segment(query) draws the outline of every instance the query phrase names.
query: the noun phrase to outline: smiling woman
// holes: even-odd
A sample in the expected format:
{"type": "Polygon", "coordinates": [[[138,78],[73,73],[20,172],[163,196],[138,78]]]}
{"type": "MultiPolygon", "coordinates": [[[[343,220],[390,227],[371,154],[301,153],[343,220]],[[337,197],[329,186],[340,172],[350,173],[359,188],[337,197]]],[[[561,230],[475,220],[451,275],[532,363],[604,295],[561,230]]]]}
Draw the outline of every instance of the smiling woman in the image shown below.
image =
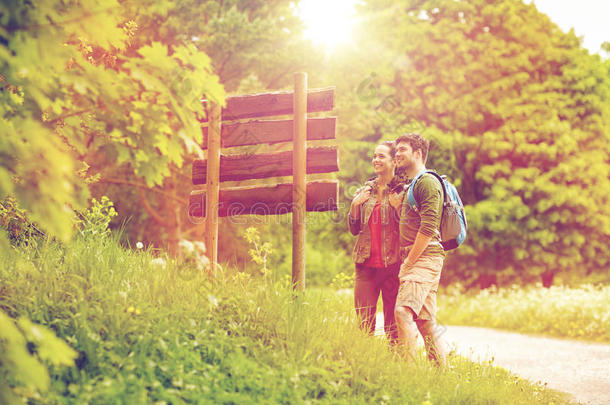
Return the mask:
{"type": "Polygon", "coordinates": [[[315,43],[323,45],[329,50],[333,49],[340,44],[349,43],[351,39],[353,25],[355,12],[355,6],[358,0],[301,0],[297,6],[295,12],[302,20],[306,26],[305,36],[315,43]]]}

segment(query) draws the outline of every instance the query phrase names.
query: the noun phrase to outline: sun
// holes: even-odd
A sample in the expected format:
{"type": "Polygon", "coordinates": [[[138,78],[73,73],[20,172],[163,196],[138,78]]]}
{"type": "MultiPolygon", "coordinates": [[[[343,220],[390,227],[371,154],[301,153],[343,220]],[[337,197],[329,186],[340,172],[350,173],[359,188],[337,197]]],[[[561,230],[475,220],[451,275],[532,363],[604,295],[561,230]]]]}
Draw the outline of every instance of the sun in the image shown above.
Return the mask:
{"type": "Polygon", "coordinates": [[[306,37],[318,44],[324,45],[329,51],[341,44],[345,44],[351,42],[352,32],[354,24],[355,14],[355,6],[359,0],[301,0],[296,7],[296,14],[301,18],[304,23],[306,28],[305,33],[306,37]]]}

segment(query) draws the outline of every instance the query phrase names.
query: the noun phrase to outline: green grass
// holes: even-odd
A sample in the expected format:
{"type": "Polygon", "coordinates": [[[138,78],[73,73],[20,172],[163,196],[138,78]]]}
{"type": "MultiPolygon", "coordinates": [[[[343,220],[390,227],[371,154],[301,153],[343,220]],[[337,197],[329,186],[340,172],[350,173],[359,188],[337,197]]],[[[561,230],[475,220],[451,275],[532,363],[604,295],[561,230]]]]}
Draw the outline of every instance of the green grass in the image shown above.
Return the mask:
{"type": "Polygon", "coordinates": [[[112,240],[94,241],[77,240],[68,246],[48,243],[36,248],[16,250],[0,259],[0,308],[12,317],[25,316],[48,327],[80,353],[73,367],[49,366],[52,382],[49,392],[39,396],[30,396],[30,403],[53,404],[183,404],[295,404],[318,403],[342,404],[498,404],[565,403],[564,396],[515,377],[503,369],[487,364],[477,364],[461,358],[451,358],[448,368],[439,371],[422,358],[408,366],[390,350],[383,339],[364,335],[356,326],[350,298],[332,293],[312,290],[301,296],[295,296],[285,283],[267,281],[228,269],[212,284],[203,273],[170,263],[167,267],[155,266],[151,253],[125,250],[112,240]]]}
{"type": "Polygon", "coordinates": [[[521,332],[541,334],[551,336],[573,338],[592,341],[610,342],[610,285],[600,286],[585,285],[575,288],[556,286],[549,288],[538,287],[495,289],[483,290],[474,294],[461,293],[458,288],[448,289],[439,293],[439,323],[449,324],[491,327],[521,332]]]}

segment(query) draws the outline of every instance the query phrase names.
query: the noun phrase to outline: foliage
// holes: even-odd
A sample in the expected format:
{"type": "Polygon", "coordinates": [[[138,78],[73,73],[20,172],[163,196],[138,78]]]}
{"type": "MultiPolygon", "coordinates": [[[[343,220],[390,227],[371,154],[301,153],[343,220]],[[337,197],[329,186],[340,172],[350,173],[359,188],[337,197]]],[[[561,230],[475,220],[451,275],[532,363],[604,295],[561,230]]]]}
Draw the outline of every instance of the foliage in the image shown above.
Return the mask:
{"type": "MultiPolygon", "coordinates": [[[[325,54],[302,39],[302,27],[291,0],[253,1],[146,1],[86,0],[74,4],[53,0],[35,2],[7,1],[0,6],[0,199],[10,194],[42,229],[65,240],[73,230],[69,218],[74,210],[84,210],[92,180],[95,197],[107,195],[115,202],[131,239],[178,249],[180,239],[197,240],[202,226],[186,216],[190,159],[200,153],[202,107],[201,96],[221,103],[225,92],[253,92],[290,87],[293,71],[308,71],[310,87],[336,86],[337,129],[341,171],[334,176],[341,181],[337,215],[308,225],[308,283],[325,284],[352,266],[349,255],[353,240],[346,230],[345,219],[354,187],[371,176],[370,155],[376,143],[416,129],[434,141],[428,166],[448,175],[466,199],[470,228],[467,244],[448,256],[444,281],[461,280],[469,284],[528,283],[543,276],[548,285],[556,273],[588,274],[607,270],[610,229],[609,194],[610,63],[586,52],[573,33],[564,33],[533,5],[514,0],[457,2],[449,0],[405,1],[372,0],[358,5],[361,26],[354,39],[355,45],[325,54]]],[[[219,254],[223,262],[242,263],[249,259],[247,244],[236,240],[256,219],[248,219],[244,225],[223,223],[219,254]]],[[[290,272],[290,243],[282,226],[260,226],[261,236],[276,248],[268,264],[280,278],[290,272]]],[[[20,220],[17,212],[9,221],[16,227],[20,220]]]]}
{"type": "MultiPolygon", "coordinates": [[[[311,212],[306,215],[305,277],[307,286],[328,286],[332,281],[334,276],[342,271],[352,274],[354,266],[350,256],[345,251],[342,239],[344,231],[344,225],[340,231],[336,231],[337,218],[341,219],[341,213],[325,213],[311,212]]],[[[269,267],[273,269],[274,279],[278,280],[285,276],[291,277],[292,271],[292,233],[291,228],[292,224],[290,216],[277,217],[272,219],[264,219],[264,223],[257,225],[262,239],[269,241],[274,248],[273,254],[268,259],[269,267]]]]}
{"type": "Polygon", "coordinates": [[[297,40],[300,22],[293,12],[291,2],[287,0],[274,0],[270,1],[252,0],[246,2],[237,0],[222,1],[212,0],[199,1],[188,0],[178,3],[166,1],[145,0],[136,4],[126,5],[129,14],[142,30],[143,36],[135,39],[136,43],[146,42],[147,38],[153,41],[166,43],[171,46],[187,41],[211,58],[215,71],[228,91],[235,91],[242,79],[252,75],[262,78],[269,88],[276,88],[283,85],[282,81],[289,79],[298,59],[307,60],[300,52],[291,52],[291,45],[297,40]]]}
{"type": "Polygon", "coordinates": [[[490,327],[529,333],[538,333],[546,335],[596,341],[610,342],[610,311],[608,304],[610,297],[610,286],[585,285],[573,288],[556,286],[545,288],[538,286],[524,289],[516,287],[499,289],[493,287],[474,294],[465,294],[455,286],[439,298],[439,319],[440,323],[490,327]]]}
{"type": "Polygon", "coordinates": [[[23,403],[21,399],[40,399],[42,394],[50,388],[50,378],[46,365],[59,366],[73,366],[76,356],[76,352],[60,339],[56,337],[52,330],[44,326],[35,324],[23,316],[14,321],[0,309],[0,402],[4,404],[16,404],[23,403]]]}
{"type": "Polygon", "coordinates": [[[351,256],[347,255],[343,250],[338,250],[334,245],[324,245],[324,240],[315,236],[312,240],[307,242],[306,261],[306,276],[308,285],[317,286],[329,286],[336,275],[342,272],[353,275],[354,265],[351,256]]]}
{"type": "Polygon", "coordinates": [[[188,42],[174,42],[172,46],[146,39],[135,44],[140,35],[137,24],[126,16],[128,3],[112,0],[88,0],[72,3],[54,0],[35,2],[8,2],[0,6],[2,25],[0,32],[0,99],[0,143],[2,151],[0,163],[0,196],[11,195],[32,215],[32,219],[55,235],[65,240],[72,233],[66,204],[75,209],[82,209],[87,195],[87,184],[78,176],[79,160],[87,160],[92,153],[106,155],[109,161],[128,164],[132,171],[149,185],[158,184],[169,174],[169,165],[182,166],[184,151],[195,152],[202,138],[198,117],[204,117],[201,95],[222,103],[224,96],[223,88],[211,71],[211,63],[208,57],[188,42]]]}
{"type": "MultiPolygon", "coordinates": [[[[219,1],[215,0],[197,1],[190,0],[177,2],[148,0],[135,3],[125,2],[126,16],[136,22],[138,35],[132,37],[132,46],[137,48],[152,40],[172,47],[185,41],[208,55],[214,71],[227,91],[240,94],[285,88],[292,80],[292,72],[300,70],[310,71],[310,66],[316,66],[317,52],[304,42],[300,36],[300,20],[294,15],[292,2],[285,0],[261,1],[219,1]]],[[[103,172],[100,181],[91,191],[96,196],[109,195],[120,210],[120,221],[126,223],[125,234],[132,240],[144,240],[157,247],[169,247],[170,253],[177,256],[179,239],[195,240],[202,237],[201,219],[189,218],[187,208],[190,188],[190,158],[197,157],[194,153],[186,157],[183,168],[171,167],[172,176],[166,177],[162,184],[151,189],[135,176],[126,164],[117,167],[114,160],[101,159],[91,164],[93,172],[103,172]]],[[[241,235],[250,224],[239,226],[224,224],[220,239],[219,255],[222,262],[235,261],[244,262],[249,260],[246,244],[241,240],[241,235]]]]}
{"type": "Polygon", "coordinates": [[[267,257],[273,253],[272,244],[269,242],[262,242],[260,235],[256,227],[251,227],[247,228],[244,236],[249,244],[254,247],[248,250],[251,258],[257,265],[261,266],[259,272],[266,278],[268,270],[267,263],[267,257]]]}
{"type": "Polygon", "coordinates": [[[114,204],[107,196],[103,196],[99,202],[97,199],[93,198],[91,202],[92,206],[88,209],[80,214],[78,219],[76,221],[76,225],[81,235],[85,237],[89,236],[96,237],[106,237],[110,235],[110,231],[109,226],[112,219],[118,215],[114,208],[114,204]]]}
{"type": "Polygon", "coordinates": [[[16,244],[25,242],[27,243],[38,237],[43,236],[44,234],[35,223],[31,222],[25,210],[21,209],[16,200],[11,197],[7,197],[2,201],[0,203],[0,228],[6,230],[10,241],[16,244]]]}
{"type": "Polygon", "coordinates": [[[332,280],[330,284],[330,288],[334,290],[350,289],[354,287],[354,279],[353,275],[348,274],[341,272],[335,275],[332,280]]]}
{"type": "Polygon", "coordinates": [[[538,385],[532,385],[488,364],[476,364],[461,358],[451,358],[449,369],[437,370],[422,357],[416,364],[407,365],[390,351],[385,340],[370,337],[358,328],[351,302],[335,294],[309,290],[304,296],[295,296],[287,283],[280,282],[270,285],[261,278],[243,279],[243,272],[224,271],[212,285],[206,275],[194,269],[180,268],[170,261],[164,269],[156,267],[149,251],[123,249],[113,238],[91,241],[78,237],[66,246],[51,241],[36,249],[25,247],[0,259],[0,306],[15,316],[27,316],[35,322],[49,325],[78,351],[75,367],[51,369],[50,391],[34,403],[279,403],[421,403],[427,400],[434,404],[469,403],[527,404],[534,403],[564,403],[561,396],[538,385]]]}
{"type": "Polygon", "coordinates": [[[564,33],[532,4],[527,5],[518,0],[504,0],[392,2],[380,0],[368,2],[363,14],[371,17],[366,25],[377,27],[362,46],[371,48],[382,41],[384,52],[390,53],[372,85],[376,99],[386,97],[393,101],[389,119],[381,125],[382,133],[392,133],[416,120],[442,150],[432,150],[428,166],[443,172],[451,160],[456,163],[450,174],[467,203],[470,230],[467,243],[447,259],[452,277],[470,282],[478,280],[484,285],[490,282],[532,281],[541,276],[550,283],[555,273],[605,271],[610,261],[606,246],[610,240],[609,184],[610,96],[609,65],[583,49],[573,33],[564,33]],[[452,159],[446,162],[445,150],[452,159]]]}

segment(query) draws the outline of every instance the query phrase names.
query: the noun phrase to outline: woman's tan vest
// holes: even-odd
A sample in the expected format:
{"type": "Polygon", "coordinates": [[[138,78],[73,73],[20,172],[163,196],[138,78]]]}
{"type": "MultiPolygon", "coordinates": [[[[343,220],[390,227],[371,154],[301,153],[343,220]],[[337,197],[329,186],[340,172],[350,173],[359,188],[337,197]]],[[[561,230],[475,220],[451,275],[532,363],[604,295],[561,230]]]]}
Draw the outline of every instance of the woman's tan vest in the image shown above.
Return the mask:
{"type": "MultiPolygon", "coordinates": [[[[370,257],[371,249],[371,235],[369,225],[369,221],[373,210],[377,202],[376,179],[366,183],[365,186],[371,186],[373,190],[369,199],[360,206],[360,218],[353,219],[348,215],[349,228],[352,234],[358,235],[354,248],[352,258],[357,265],[363,263],[370,257]]],[[[381,202],[380,212],[381,220],[381,246],[383,263],[386,267],[399,261],[400,260],[399,245],[399,221],[398,216],[395,210],[389,203],[389,194],[386,189],[383,195],[381,202]]]]}

